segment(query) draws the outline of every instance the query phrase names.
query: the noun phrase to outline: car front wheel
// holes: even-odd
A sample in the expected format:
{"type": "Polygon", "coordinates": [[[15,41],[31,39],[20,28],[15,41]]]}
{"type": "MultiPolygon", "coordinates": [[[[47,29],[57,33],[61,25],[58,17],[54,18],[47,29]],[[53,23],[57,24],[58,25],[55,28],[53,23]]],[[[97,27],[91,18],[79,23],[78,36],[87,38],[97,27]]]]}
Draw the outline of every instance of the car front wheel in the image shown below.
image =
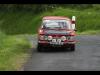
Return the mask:
{"type": "Polygon", "coordinates": [[[43,50],[42,46],[38,44],[37,46],[37,50],[38,52],[42,52],[43,50]]]}
{"type": "Polygon", "coordinates": [[[71,52],[72,51],[75,51],[75,44],[72,44],[70,47],[71,52]]]}

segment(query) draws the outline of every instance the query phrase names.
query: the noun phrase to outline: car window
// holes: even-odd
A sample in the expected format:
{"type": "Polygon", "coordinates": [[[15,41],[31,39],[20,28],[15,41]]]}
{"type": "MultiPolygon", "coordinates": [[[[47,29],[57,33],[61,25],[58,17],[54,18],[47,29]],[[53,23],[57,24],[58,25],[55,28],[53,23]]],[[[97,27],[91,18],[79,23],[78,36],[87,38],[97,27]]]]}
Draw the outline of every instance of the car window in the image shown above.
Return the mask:
{"type": "Polygon", "coordinates": [[[45,20],[44,22],[43,20],[42,26],[43,24],[43,28],[51,29],[60,28],[65,29],[69,29],[70,24],[65,20],[45,20]]]}

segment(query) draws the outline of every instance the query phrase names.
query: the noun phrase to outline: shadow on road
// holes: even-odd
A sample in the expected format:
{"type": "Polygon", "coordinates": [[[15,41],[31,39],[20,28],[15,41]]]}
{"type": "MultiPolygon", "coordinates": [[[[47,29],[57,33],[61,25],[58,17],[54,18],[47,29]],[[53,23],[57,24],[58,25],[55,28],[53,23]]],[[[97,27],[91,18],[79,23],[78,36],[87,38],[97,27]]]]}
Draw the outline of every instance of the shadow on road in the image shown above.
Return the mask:
{"type": "Polygon", "coordinates": [[[35,48],[32,48],[32,52],[33,54],[36,53],[53,53],[66,52],[74,52],[69,49],[59,48],[53,48],[45,49],[41,52],[37,52],[39,51],[35,48]]]}

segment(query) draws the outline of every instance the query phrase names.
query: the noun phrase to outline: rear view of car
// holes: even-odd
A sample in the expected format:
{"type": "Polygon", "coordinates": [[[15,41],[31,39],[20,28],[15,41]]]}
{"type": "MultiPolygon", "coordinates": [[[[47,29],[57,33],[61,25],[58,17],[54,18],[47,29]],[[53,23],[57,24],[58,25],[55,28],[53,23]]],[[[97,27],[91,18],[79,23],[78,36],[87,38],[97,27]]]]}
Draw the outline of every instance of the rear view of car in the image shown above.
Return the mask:
{"type": "Polygon", "coordinates": [[[38,41],[37,50],[39,51],[43,51],[47,49],[47,48],[56,47],[65,48],[67,51],[67,48],[70,48],[71,51],[74,51],[75,49],[75,42],[76,44],[75,35],[76,37],[75,30],[75,17],[71,18],[73,19],[66,18],[68,17],[56,16],[46,16],[45,18],[44,16],[40,27],[38,33],[38,41]]]}

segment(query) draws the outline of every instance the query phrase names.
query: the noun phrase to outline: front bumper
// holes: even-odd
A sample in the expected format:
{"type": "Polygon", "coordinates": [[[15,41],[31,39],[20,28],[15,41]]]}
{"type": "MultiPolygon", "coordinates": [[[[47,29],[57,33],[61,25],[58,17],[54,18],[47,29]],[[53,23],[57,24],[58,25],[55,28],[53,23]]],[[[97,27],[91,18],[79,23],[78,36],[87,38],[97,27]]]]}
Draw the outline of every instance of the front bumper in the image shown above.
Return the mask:
{"type": "Polygon", "coordinates": [[[42,46],[43,47],[68,47],[76,43],[76,41],[69,41],[63,42],[63,45],[60,45],[50,44],[50,42],[46,41],[38,41],[38,45],[42,46]]]}

